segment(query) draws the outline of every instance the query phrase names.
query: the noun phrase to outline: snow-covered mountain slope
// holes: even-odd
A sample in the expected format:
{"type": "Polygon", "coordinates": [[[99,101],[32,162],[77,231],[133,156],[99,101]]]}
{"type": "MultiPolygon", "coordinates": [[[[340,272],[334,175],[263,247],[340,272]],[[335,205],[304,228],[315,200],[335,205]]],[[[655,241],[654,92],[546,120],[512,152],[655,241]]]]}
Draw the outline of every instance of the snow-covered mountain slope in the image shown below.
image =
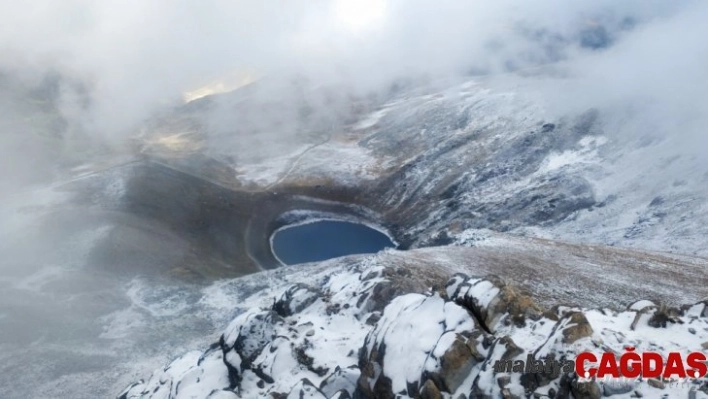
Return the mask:
{"type": "MultiPolygon", "coordinates": [[[[429,89],[412,88],[348,105],[356,110],[325,118],[317,112],[316,90],[295,103],[313,112],[314,117],[290,120],[274,111],[273,129],[255,132],[251,122],[243,105],[249,97],[258,105],[258,96],[250,92],[232,94],[188,107],[155,129],[157,136],[174,125],[191,127],[186,138],[202,144],[198,153],[216,159],[233,172],[219,172],[223,183],[238,188],[304,192],[308,195],[327,197],[326,188],[318,191],[313,187],[347,188],[349,193],[336,199],[363,205],[385,216],[382,222],[396,233],[405,246],[423,246],[449,243],[444,236],[474,227],[549,238],[699,255],[708,254],[706,213],[708,164],[698,152],[683,145],[681,131],[668,138],[662,130],[634,126],[631,118],[615,110],[601,107],[561,113],[520,76],[507,76],[436,85],[429,89]],[[228,128],[213,122],[226,108],[239,115],[228,128]],[[279,131],[284,137],[273,138],[274,147],[263,144],[279,131]],[[275,128],[280,124],[291,126],[286,130],[275,128]],[[294,140],[299,145],[280,145],[294,140]]],[[[145,151],[170,158],[193,156],[194,152],[168,151],[167,147],[151,145],[145,151]]]]}
{"type": "MultiPolygon", "coordinates": [[[[61,168],[52,187],[12,193],[1,205],[2,253],[0,287],[8,299],[0,303],[1,397],[105,397],[188,351],[198,349],[170,370],[193,370],[201,354],[234,317],[270,307],[292,284],[304,283],[321,293],[344,281],[358,280],[365,269],[396,270],[405,286],[380,304],[378,312],[403,293],[425,295],[432,287],[441,288],[456,272],[478,277],[497,275],[506,283],[529,291],[537,305],[546,311],[558,303],[581,309],[592,325],[595,308],[614,308],[606,316],[622,327],[615,330],[627,336],[626,315],[614,315],[638,298],[676,306],[700,302],[708,285],[705,259],[690,256],[706,254],[705,172],[701,158],[671,153],[668,141],[618,130],[602,108],[553,117],[539,100],[511,86],[482,79],[433,90],[407,89],[360,103],[354,111],[287,124],[310,112],[290,114],[272,108],[263,124],[240,124],[212,118],[211,97],[192,103],[152,125],[136,143],[141,154],[97,155],[98,163],[61,168]],[[269,253],[268,238],[285,213],[301,218],[337,215],[382,226],[407,250],[261,272],[269,253]],[[324,281],[329,274],[342,277],[340,283],[324,281]]],[[[295,324],[297,344],[304,344],[309,332],[297,330],[300,316],[321,324],[336,317],[321,311],[325,303],[339,303],[343,331],[330,332],[350,339],[331,350],[319,343],[316,352],[331,374],[338,365],[345,381],[362,369],[355,355],[377,323],[350,298],[320,299],[306,311],[279,318],[295,324]]],[[[243,397],[257,397],[263,392],[288,393],[304,376],[319,387],[318,368],[284,356],[285,363],[265,358],[258,364],[305,372],[260,386],[252,358],[242,377],[243,397]]],[[[220,388],[233,385],[232,375],[217,366],[221,351],[216,347],[208,354],[210,371],[198,377],[200,384],[180,383],[189,392],[205,393],[201,385],[220,388]]],[[[396,303],[404,314],[415,301],[450,308],[445,298],[413,296],[396,303]]],[[[242,118],[262,108],[247,92],[237,101],[216,108],[247,105],[237,116],[242,118]]],[[[478,330],[471,317],[460,324],[460,334],[478,330]]],[[[700,344],[691,337],[681,349],[699,350],[700,344]]],[[[134,387],[130,395],[141,393],[154,381],[134,387]]],[[[692,313],[684,313],[682,327],[688,327],[692,313]]],[[[162,380],[181,381],[185,376],[169,375],[162,380]]],[[[388,318],[385,325],[396,326],[404,321],[388,318]]],[[[525,329],[512,339],[520,347],[525,329]]],[[[462,381],[460,390],[472,389],[469,381],[462,381]]],[[[430,391],[444,389],[436,379],[430,391]]],[[[273,331],[291,333],[278,323],[273,331]]]]}
{"type": "MultiPolygon", "coordinates": [[[[213,287],[231,312],[234,305],[227,298],[243,298],[240,287],[265,278],[268,286],[248,297],[251,306],[238,306],[240,314],[207,352],[191,352],[126,389],[122,397],[303,397],[326,398],[365,397],[571,397],[662,397],[666,392],[656,380],[639,387],[603,385],[578,381],[570,374],[545,376],[499,375],[490,368],[495,360],[552,354],[557,358],[571,358],[581,350],[622,352],[624,345],[686,352],[706,349],[704,303],[708,278],[706,260],[683,255],[706,255],[706,163],[673,146],[670,139],[629,131],[604,109],[591,109],[559,116],[551,114],[537,97],[489,79],[479,79],[433,91],[407,90],[366,104],[362,110],[319,131],[320,125],[304,123],[290,129],[303,145],[297,148],[277,147],[277,156],[240,156],[236,147],[216,145],[225,135],[210,133],[208,103],[186,117],[195,128],[188,138],[203,145],[199,151],[174,152],[152,147],[145,151],[182,170],[193,170],[194,159],[208,158],[219,174],[201,168],[199,175],[218,179],[218,185],[251,192],[274,191],[365,207],[409,252],[388,251],[374,256],[347,258],[271,271],[218,284],[213,287]]],[[[685,395],[705,382],[696,380],[695,385],[672,389],[671,394],[685,395]]]]}
{"type": "MultiPolygon", "coordinates": [[[[708,305],[693,298],[706,294],[705,286],[687,283],[668,292],[645,292],[657,302],[629,300],[647,298],[625,290],[625,283],[612,277],[626,276],[639,287],[657,279],[655,272],[674,265],[698,269],[706,266],[658,256],[650,259],[639,253],[568,246],[560,250],[553,242],[487,237],[472,248],[439,248],[386,252],[376,255],[344,258],[276,270],[223,282],[205,291],[205,298],[241,298],[238,302],[222,302],[225,307],[242,309],[217,341],[204,352],[195,351],[184,354],[148,378],[131,384],[120,398],[249,398],[253,397],[296,398],[382,398],[405,397],[436,398],[506,398],[549,395],[553,397],[643,397],[686,396],[689,390],[701,389],[695,397],[708,397],[708,382],[700,379],[678,387],[666,387],[659,381],[615,385],[580,381],[571,373],[524,374],[494,371],[495,360],[545,359],[549,355],[557,360],[568,359],[583,351],[623,353],[625,346],[635,346],[638,351],[651,350],[690,352],[708,346],[708,305]],[[556,295],[541,294],[542,302],[535,301],[536,294],[488,273],[492,269],[499,275],[510,275],[522,265],[554,264],[563,252],[571,256],[561,260],[580,268],[591,265],[613,267],[618,258],[646,267],[610,272],[596,271],[596,276],[605,274],[604,291],[580,281],[570,282],[563,278],[549,278],[542,284],[526,280],[525,284],[556,295]],[[681,289],[688,306],[672,307],[660,303],[674,296],[681,289]],[[267,288],[244,297],[243,292],[258,280],[267,280],[267,288]],[[568,306],[569,298],[591,298],[584,307],[568,306]],[[571,260],[574,255],[588,260],[583,264],[571,260]],[[488,256],[496,252],[496,262],[488,256]]],[[[554,266],[541,267],[536,273],[547,276],[554,266]]]]}

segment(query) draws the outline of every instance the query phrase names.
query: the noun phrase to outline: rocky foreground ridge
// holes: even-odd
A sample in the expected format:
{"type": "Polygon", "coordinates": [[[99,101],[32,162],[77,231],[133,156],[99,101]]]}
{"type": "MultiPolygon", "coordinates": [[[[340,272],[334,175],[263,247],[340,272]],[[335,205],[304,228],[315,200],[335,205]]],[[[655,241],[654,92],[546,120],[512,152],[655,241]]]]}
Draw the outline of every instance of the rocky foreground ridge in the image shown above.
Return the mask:
{"type": "MultiPolygon", "coordinates": [[[[598,306],[591,300],[583,307],[565,301],[575,295],[558,295],[556,299],[530,292],[524,282],[517,284],[498,277],[517,261],[533,262],[533,253],[555,257],[554,244],[509,238],[502,247],[519,250],[507,252],[496,259],[487,256],[487,263],[501,273],[474,275],[485,270],[461,259],[484,256],[485,244],[478,248],[447,247],[408,251],[387,251],[378,255],[343,258],[321,263],[277,270],[230,281],[235,293],[253,278],[273,284],[274,289],[252,293],[258,305],[245,309],[207,350],[190,352],[127,388],[119,398],[244,398],[261,397],[284,398],[496,398],[549,397],[553,398],[646,397],[708,397],[708,381],[701,380],[670,386],[668,382],[649,380],[628,386],[579,381],[574,373],[553,372],[546,374],[495,372],[493,365],[498,360],[544,359],[549,356],[557,360],[570,359],[582,351],[623,353],[625,346],[635,346],[637,351],[681,352],[708,351],[708,300],[673,306],[662,293],[652,300],[625,301],[632,293],[616,289],[623,283],[606,281],[608,291],[620,293],[614,306],[598,306]]],[[[652,280],[654,271],[681,260],[636,259],[644,268],[626,270],[627,276],[641,286],[643,277],[652,280]]],[[[593,251],[571,246],[564,250],[568,257],[584,255],[588,265],[610,261],[619,254],[583,255],[593,251]]],[[[548,274],[548,286],[567,285],[548,274]]],[[[582,294],[588,287],[570,285],[565,288],[582,294]]],[[[684,299],[704,294],[699,287],[696,292],[676,296],[684,299]]],[[[689,284],[687,290],[697,289],[689,284]]]]}

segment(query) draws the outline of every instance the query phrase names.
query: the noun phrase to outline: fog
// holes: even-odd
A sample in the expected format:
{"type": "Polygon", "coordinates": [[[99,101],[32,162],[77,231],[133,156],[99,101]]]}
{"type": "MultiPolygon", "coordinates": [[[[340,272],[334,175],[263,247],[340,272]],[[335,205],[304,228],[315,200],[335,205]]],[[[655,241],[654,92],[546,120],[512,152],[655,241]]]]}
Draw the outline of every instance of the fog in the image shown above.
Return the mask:
{"type": "Polygon", "coordinates": [[[701,22],[708,13],[705,2],[625,1],[582,1],[500,2],[372,0],[294,1],[209,1],[197,3],[186,1],[67,1],[39,0],[30,6],[3,0],[0,32],[0,71],[32,87],[52,73],[63,77],[58,89],[59,110],[71,128],[88,132],[90,137],[122,138],[133,133],[138,124],[157,110],[178,103],[184,93],[229,76],[252,76],[305,77],[322,85],[337,85],[341,90],[359,94],[384,89],[394,81],[414,77],[432,77],[507,73],[553,63],[565,68],[574,80],[552,85],[545,97],[581,108],[604,104],[651,103],[672,118],[703,115],[701,100],[706,82],[704,64],[707,48],[701,41],[707,29],[701,22]]]}
{"type": "MultiPolygon", "coordinates": [[[[160,238],[142,236],[154,228],[143,221],[110,211],[90,212],[42,189],[67,177],[67,172],[86,163],[100,163],[133,150],[134,141],[161,118],[169,120],[175,110],[202,106],[197,100],[185,106],[185,100],[244,87],[248,101],[218,95],[202,121],[216,149],[233,156],[257,161],[286,152],[305,142],[317,141],[310,136],[350,121],[354,99],[385,99],[397,86],[423,90],[469,79],[488,79],[538,100],[552,119],[580,113],[592,108],[600,110],[607,135],[616,140],[635,140],[646,137],[662,141],[658,156],[690,152],[705,167],[708,118],[708,1],[612,0],[467,1],[463,0],[125,0],[37,0],[30,2],[0,1],[0,317],[0,397],[10,384],[17,384],[8,397],[21,397],[31,383],[36,396],[78,397],[110,391],[136,375],[125,374],[145,356],[148,369],[164,362],[170,354],[205,345],[229,319],[230,303],[214,309],[224,313],[205,321],[195,292],[186,293],[181,287],[155,286],[119,272],[126,262],[141,258],[130,270],[159,265],[166,271],[186,250],[182,239],[160,230],[160,238]],[[109,235],[122,249],[104,255],[93,245],[109,235]],[[170,335],[175,341],[164,342],[164,331],[177,331],[184,324],[192,328],[170,335]],[[301,121],[303,100],[311,113],[307,122],[301,121]],[[136,330],[143,334],[128,343],[122,341],[136,330]],[[42,365],[29,364],[49,352],[42,365]],[[82,380],[66,376],[83,372],[82,380]],[[34,384],[40,374],[48,380],[34,384]],[[275,101],[278,107],[262,106],[275,101]]],[[[87,196],[110,202],[121,184],[106,184],[107,190],[87,196]]]]}

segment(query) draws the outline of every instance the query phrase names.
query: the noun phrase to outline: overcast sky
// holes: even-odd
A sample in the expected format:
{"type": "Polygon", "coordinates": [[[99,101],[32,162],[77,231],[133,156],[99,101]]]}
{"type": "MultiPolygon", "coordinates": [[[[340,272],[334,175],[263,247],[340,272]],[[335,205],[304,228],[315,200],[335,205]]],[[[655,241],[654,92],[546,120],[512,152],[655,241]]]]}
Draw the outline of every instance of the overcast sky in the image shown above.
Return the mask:
{"type": "Polygon", "coordinates": [[[89,110],[77,111],[76,98],[68,89],[63,92],[64,112],[97,131],[113,133],[127,131],[159,105],[181,98],[183,93],[228,75],[304,75],[326,84],[339,84],[361,92],[383,87],[395,78],[425,74],[432,76],[505,73],[552,63],[564,68],[574,80],[542,84],[548,100],[557,106],[559,113],[598,105],[650,109],[649,116],[699,136],[707,114],[708,66],[708,1],[606,0],[473,1],[461,0],[149,0],[35,0],[28,2],[0,0],[0,69],[32,81],[51,69],[72,77],[88,85],[93,103],[89,110]]]}

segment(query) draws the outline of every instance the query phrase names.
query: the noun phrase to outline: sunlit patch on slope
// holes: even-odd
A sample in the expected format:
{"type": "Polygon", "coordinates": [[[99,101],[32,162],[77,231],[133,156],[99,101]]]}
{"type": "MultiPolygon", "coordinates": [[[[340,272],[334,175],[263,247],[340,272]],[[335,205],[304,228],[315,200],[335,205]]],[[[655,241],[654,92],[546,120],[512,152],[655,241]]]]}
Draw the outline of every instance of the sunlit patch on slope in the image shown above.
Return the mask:
{"type": "Polygon", "coordinates": [[[262,77],[254,72],[235,72],[222,78],[218,79],[198,88],[184,92],[183,97],[184,102],[186,103],[211,95],[229,92],[250,84],[255,82],[262,77]]]}
{"type": "Polygon", "coordinates": [[[140,141],[140,151],[144,153],[169,154],[173,154],[195,152],[203,148],[204,143],[196,137],[194,131],[186,131],[182,132],[156,134],[153,136],[140,141]]]}

